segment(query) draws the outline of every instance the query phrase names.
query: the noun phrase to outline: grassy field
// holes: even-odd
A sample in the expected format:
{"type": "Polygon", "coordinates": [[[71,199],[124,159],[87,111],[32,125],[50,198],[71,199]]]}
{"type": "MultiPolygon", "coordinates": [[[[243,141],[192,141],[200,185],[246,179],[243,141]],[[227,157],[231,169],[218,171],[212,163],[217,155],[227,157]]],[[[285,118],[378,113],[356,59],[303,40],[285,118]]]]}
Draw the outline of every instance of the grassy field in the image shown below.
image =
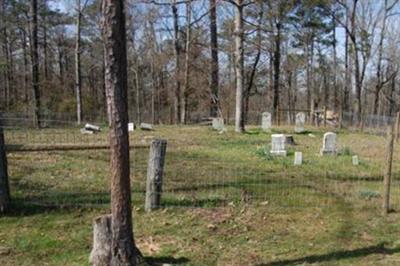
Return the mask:
{"type": "MultiPolygon", "coordinates": [[[[380,136],[337,131],[341,155],[322,157],[318,155],[324,131],[312,128],[308,134],[294,134],[296,145],[289,147],[289,156],[285,158],[274,158],[269,155],[270,134],[263,133],[256,128],[250,128],[246,134],[238,135],[229,130],[226,134],[219,134],[205,127],[187,126],[182,127],[164,126],[153,132],[136,131],[131,136],[131,143],[148,143],[153,138],[164,138],[168,140],[162,208],[152,213],[144,213],[143,205],[147,150],[131,151],[134,228],[137,244],[144,254],[156,262],[189,265],[400,265],[400,197],[399,154],[395,152],[392,197],[393,212],[387,217],[380,216],[383,165],[385,160],[385,139],[380,136]],[[293,166],[293,151],[303,151],[303,166],[293,166]],[[351,155],[358,155],[361,162],[359,166],[352,166],[351,155]]],[[[93,151],[80,151],[13,153],[8,154],[13,202],[13,212],[0,218],[0,265],[87,265],[92,239],[92,219],[109,211],[108,178],[109,152],[93,151]]],[[[47,129],[39,131],[6,130],[6,140],[8,144],[105,143],[107,138],[106,131],[94,136],[81,136],[78,129],[47,129]]],[[[273,132],[292,133],[292,127],[281,127],[273,132]]]]}

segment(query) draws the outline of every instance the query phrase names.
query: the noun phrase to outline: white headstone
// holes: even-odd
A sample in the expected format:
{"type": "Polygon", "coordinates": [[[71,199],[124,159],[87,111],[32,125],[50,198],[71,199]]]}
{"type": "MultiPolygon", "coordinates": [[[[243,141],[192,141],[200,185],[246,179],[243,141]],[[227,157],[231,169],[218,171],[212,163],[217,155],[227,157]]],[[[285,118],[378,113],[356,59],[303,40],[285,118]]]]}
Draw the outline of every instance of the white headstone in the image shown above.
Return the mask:
{"type": "Polygon", "coordinates": [[[352,156],[352,164],[356,166],[359,165],[359,159],[357,155],[353,155],[355,156],[352,156]]]}
{"type": "Polygon", "coordinates": [[[271,113],[267,112],[263,112],[262,114],[261,125],[261,129],[265,132],[270,132],[271,130],[271,113]]]}
{"type": "Polygon", "coordinates": [[[301,133],[305,131],[304,127],[305,121],[305,114],[304,112],[300,112],[296,114],[295,125],[295,132],[297,133],[301,133]]]}
{"type": "Polygon", "coordinates": [[[128,123],[128,132],[133,132],[134,131],[135,127],[134,123],[128,123]]]}
{"type": "Polygon", "coordinates": [[[213,130],[222,131],[224,130],[224,122],[223,118],[212,118],[212,126],[213,130]]]}
{"type": "Polygon", "coordinates": [[[336,145],[336,134],[332,132],[328,132],[324,134],[323,141],[323,146],[321,150],[321,155],[328,154],[336,154],[337,150],[336,145]]]}
{"type": "Polygon", "coordinates": [[[90,124],[86,123],[88,124],[85,124],[84,130],[85,129],[89,131],[92,131],[96,133],[96,132],[100,132],[101,130],[100,126],[92,125],[94,124],[90,124]]]}
{"type": "Polygon", "coordinates": [[[286,139],[284,134],[272,134],[271,136],[272,140],[271,145],[271,151],[270,151],[272,155],[285,156],[286,156],[287,152],[285,146],[285,139],[286,139]]]}
{"type": "Polygon", "coordinates": [[[294,165],[302,165],[302,152],[295,152],[294,163],[294,165]]]}
{"type": "Polygon", "coordinates": [[[140,127],[141,130],[150,131],[154,130],[153,125],[151,124],[145,123],[141,123],[139,127],[140,127]]]}

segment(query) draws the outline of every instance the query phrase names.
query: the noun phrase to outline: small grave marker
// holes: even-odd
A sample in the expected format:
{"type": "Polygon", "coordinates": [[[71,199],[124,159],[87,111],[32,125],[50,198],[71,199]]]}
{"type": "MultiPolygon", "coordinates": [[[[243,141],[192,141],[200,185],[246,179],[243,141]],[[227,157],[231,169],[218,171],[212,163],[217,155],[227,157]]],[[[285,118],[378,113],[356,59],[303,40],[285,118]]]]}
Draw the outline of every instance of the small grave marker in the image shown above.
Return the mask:
{"type": "Polygon", "coordinates": [[[337,153],[336,142],[336,134],[332,132],[328,132],[324,134],[323,139],[323,146],[320,153],[322,154],[320,155],[335,154],[337,153]]]}
{"type": "Polygon", "coordinates": [[[272,134],[271,137],[272,138],[271,145],[271,151],[270,151],[272,155],[282,156],[286,156],[287,154],[287,152],[285,146],[286,138],[284,134],[272,134]]]}
{"type": "Polygon", "coordinates": [[[294,165],[302,165],[302,152],[295,152],[294,163],[294,165]]]}
{"type": "Polygon", "coordinates": [[[212,128],[213,130],[222,131],[224,130],[224,119],[222,118],[212,118],[212,128]]]}
{"type": "Polygon", "coordinates": [[[302,133],[306,130],[304,128],[305,120],[305,114],[304,112],[300,112],[296,114],[295,125],[295,132],[298,133],[302,133]]]}
{"type": "Polygon", "coordinates": [[[353,155],[355,156],[352,156],[352,164],[356,166],[359,165],[359,159],[357,155],[353,155]]]}
{"type": "Polygon", "coordinates": [[[133,132],[134,131],[135,127],[134,123],[128,123],[128,132],[133,132]]]}
{"type": "Polygon", "coordinates": [[[268,112],[263,112],[262,114],[261,125],[261,129],[265,132],[271,132],[271,114],[268,112]]]}

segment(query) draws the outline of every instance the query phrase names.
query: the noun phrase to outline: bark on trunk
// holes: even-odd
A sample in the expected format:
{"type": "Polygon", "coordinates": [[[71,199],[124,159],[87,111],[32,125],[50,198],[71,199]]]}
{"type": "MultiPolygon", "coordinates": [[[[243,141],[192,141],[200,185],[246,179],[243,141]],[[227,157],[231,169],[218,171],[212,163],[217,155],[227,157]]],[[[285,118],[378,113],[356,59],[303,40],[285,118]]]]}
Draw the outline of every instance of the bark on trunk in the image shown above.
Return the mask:
{"type": "Polygon", "coordinates": [[[0,112],[0,213],[3,213],[7,211],[9,207],[10,201],[10,192],[9,188],[8,171],[7,160],[5,148],[5,143],[3,131],[2,116],[0,112]]]}
{"type": "Polygon", "coordinates": [[[210,85],[211,98],[210,107],[210,116],[215,118],[218,114],[219,98],[219,67],[218,48],[217,25],[216,4],[216,0],[209,0],[210,10],[210,41],[211,57],[210,76],[211,80],[210,85]]]}
{"type": "Polygon", "coordinates": [[[105,80],[107,100],[110,123],[110,132],[111,168],[111,212],[112,216],[111,229],[112,233],[111,240],[111,261],[110,265],[138,265],[142,259],[141,255],[135,247],[134,239],[132,229],[131,197],[130,178],[129,152],[128,121],[127,84],[127,69],[126,38],[124,5],[124,1],[120,0],[102,0],[102,25],[103,37],[105,48],[105,80]]]}

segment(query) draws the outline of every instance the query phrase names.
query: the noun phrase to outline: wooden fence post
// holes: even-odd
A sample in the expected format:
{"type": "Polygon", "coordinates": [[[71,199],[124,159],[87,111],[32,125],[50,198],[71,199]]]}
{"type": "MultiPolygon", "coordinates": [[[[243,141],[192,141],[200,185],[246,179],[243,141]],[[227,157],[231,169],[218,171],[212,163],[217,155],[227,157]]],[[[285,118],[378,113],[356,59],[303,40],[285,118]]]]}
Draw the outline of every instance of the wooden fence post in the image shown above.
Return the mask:
{"type": "Polygon", "coordinates": [[[9,208],[10,200],[10,193],[9,186],[8,173],[7,160],[5,146],[5,142],[3,128],[2,115],[0,112],[0,213],[4,213],[9,208]]]}
{"type": "Polygon", "coordinates": [[[384,172],[383,189],[383,196],[382,211],[383,215],[385,215],[389,213],[390,207],[390,188],[391,184],[392,164],[393,160],[394,138],[394,125],[390,125],[388,128],[388,139],[387,144],[386,159],[386,163],[384,172]]]}
{"type": "Polygon", "coordinates": [[[147,212],[159,207],[161,202],[161,198],[163,178],[163,174],[165,157],[167,144],[166,140],[157,139],[152,141],[150,148],[148,163],[147,176],[146,187],[145,210],[147,212]]]}

